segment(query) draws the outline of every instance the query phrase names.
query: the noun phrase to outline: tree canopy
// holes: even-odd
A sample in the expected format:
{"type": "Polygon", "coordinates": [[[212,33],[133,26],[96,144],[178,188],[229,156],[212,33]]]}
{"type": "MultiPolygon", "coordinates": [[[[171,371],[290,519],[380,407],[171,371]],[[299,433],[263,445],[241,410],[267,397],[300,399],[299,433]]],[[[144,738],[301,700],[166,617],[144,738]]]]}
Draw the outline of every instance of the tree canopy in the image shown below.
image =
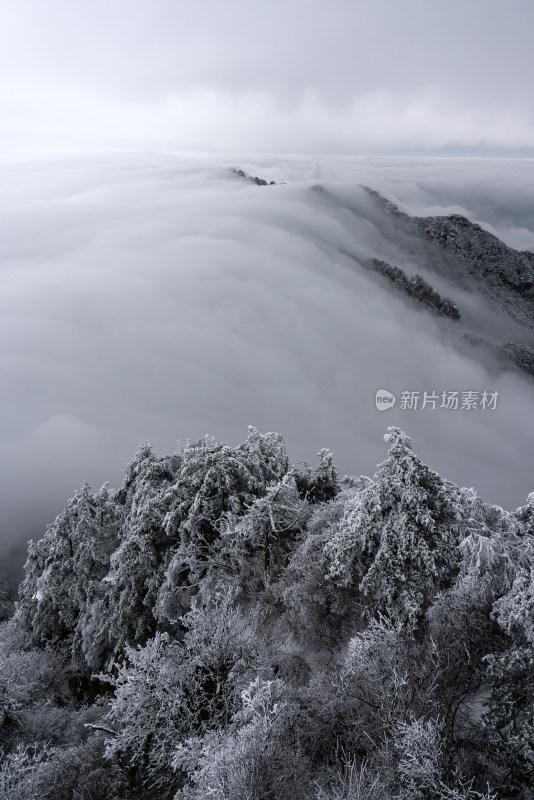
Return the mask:
{"type": "Polygon", "coordinates": [[[321,449],[316,467],[290,465],[281,435],[249,429],[246,441],[234,448],[207,438],[183,443],[172,456],[157,456],[148,443],[140,446],[117,489],[80,487],[38,542],[31,541],[15,614],[0,627],[0,798],[147,800],[351,800],[375,797],[379,800],[531,800],[534,771],[534,493],[514,512],[483,502],[474,489],[455,486],[420,460],[403,430],[391,426],[384,437],[390,449],[374,475],[340,479],[332,452],[321,449]]]}

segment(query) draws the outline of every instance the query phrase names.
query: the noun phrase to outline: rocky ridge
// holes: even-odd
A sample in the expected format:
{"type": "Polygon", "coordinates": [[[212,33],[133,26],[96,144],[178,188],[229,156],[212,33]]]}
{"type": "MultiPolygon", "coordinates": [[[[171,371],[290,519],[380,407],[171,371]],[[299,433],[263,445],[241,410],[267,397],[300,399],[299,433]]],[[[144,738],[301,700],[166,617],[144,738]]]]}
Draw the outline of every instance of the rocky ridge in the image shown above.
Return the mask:
{"type": "Polygon", "coordinates": [[[420,276],[416,274],[409,278],[401,268],[393,266],[382,260],[372,258],[362,263],[364,267],[385,276],[399,289],[412,298],[426,306],[430,310],[454,320],[460,319],[460,312],[457,305],[448,298],[442,298],[437,291],[420,276]]]}
{"type": "Polygon", "coordinates": [[[243,179],[248,181],[254,183],[259,186],[276,185],[276,181],[271,181],[269,182],[257,176],[252,176],[248,174],[243,170],[234,168],[235,169],[231,169],[232,173],[243,179]]]}
{"type": "Polygon", "coordinates": [[[514,318],[530,329],[534,329],[534,253],[527,251],[519,251],[507,245],[496,236],[460,214],[452,214],[447,216],[423,217],[412,216],[402,211],[392,202],[373,189],[362,187],[389,216],[395,218],[404,229],[412,232],[435,244],[445,257],[449,274],[461,285],[476,289],[495,301],[514,318]]]}
{"type": "MultiPolygon", "coordinates": [[[[423,217],[412,216],[400,210],[398,206],[375,190],[366,186],[362,187],[388,216],[398,222],[403,229],[431,243],[438,248],[438,258],[429,259],[433,268],[442,265],[442,271],[463,288],[476,289],[527,329],[534,330],[534,253],[512,249],[496,236],[460,214],[423,217]]],[[[461,321],[459,306],[447,297],[443,297],[425,280],[418,273],[410,277],[399,267],[377,258],[371,258],[362,262],[351,253],[341,249],[340,252],[370,271],[386,277],[393,286],[429,310],[453,321],[461,321]]],[[[470,344],[480,348],[506,367],[516,368],[534,377],[534,350],[524,344],[513,341],[500,342],[475,332],[456,328],[449,331],[470,344]]],[[[324,186],[319,184],[309,187],[322,201],[334,206],[344,207],[343,202],[324,186]]],[[[258,177],[252,177],[240,169],[232,169],[234,175],[260,186],[275,184],[258,177]]]]}
{"type": "MultiPolygon", "coordinates": [[[[368,187],[363,187],[388,215],[399,221],[402,226],[435,243],[444,254],[449,275],[457,280],[460,285],[475,288],[496,303],[512,317],[527,328],[534,329],[534,252],[515,250],[477,224],[458,214],[432,217],[415,217],[403,212],[392,202],[368,187]]],[[[505,366],[517,368],[534,377],[534,350],[524,344],[513,341],[498,342],[480,334],[465,330],[459,332],[466,341],[483,349],[505,366]]],[[[402,271],[371,258],[381,272],[406,291],[407,287],[401,276],[402,271]]],[[[431,287],[424,282],[418,297],[429,307],[436,304],[437,298],[431,287]]]]}

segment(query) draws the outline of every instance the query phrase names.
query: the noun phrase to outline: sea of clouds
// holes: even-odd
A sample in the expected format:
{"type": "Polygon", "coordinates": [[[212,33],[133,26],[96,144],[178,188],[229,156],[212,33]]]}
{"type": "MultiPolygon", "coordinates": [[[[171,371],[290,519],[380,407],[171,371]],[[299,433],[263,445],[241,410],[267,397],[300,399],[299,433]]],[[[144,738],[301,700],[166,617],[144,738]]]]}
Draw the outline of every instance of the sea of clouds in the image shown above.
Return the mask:
{"type": "Polygon", "coordinates": [[[375,256],[422,275],[462,307],[465,327],[506,338],[515,328],[481,298],[453,286],[444,274],[433,279],[417,243],[401,240],[360,185],[372,186],[413,214],[462,213],[518,249],[534,249],[534,160],[231,156],[130,153],[110,155],[4,156],[0,162],[0,377],[2,408],[0,419],[0,536],[4,544],[39,536],[84,479],[97,488],[107,479],[117,487],[124,467],[141,441],[150,440],[159,454],[174,452],[178,440],[210,434],[235,446],[245,439],[248,425],[283,433],[291,461],[313,460],[320,447],[332,448],[342,473],[371,475],[388,450],[382,438],[387,425],[400,425],[411,437],[415,451],[440,474],[461,485],[474,486],[485,500],[515,509],[534,488],[534,379],[486,362],[445,332],[442,320],[397,294],[383,281],[360,267],[361,260],[375,256]],[[377,388],[393,391],[499,391],[497,410],[394,409],[382,414],[374,408],[377,388]],[[278,184],[261,188],[232,174],[233,166],[278,184]],[[326,187],[328,194],[310,190],[317,185],[326,187]]]}

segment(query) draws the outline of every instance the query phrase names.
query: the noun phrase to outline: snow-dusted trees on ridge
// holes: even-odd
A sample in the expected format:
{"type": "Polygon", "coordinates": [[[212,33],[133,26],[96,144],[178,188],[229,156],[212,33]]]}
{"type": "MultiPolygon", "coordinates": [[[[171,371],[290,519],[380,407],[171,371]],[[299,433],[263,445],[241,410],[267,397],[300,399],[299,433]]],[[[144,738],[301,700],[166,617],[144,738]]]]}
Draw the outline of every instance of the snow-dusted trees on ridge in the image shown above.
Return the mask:
{"type": "Polygon", "coordinates": [[[93,669],[109,666],[126,645],[145,641],[158,630],[158,616],[175,621],[187,610],[193,588],[205,571],[213,544],[220,534],[218,522],[223,514],[241,515],[274,482],[281,480],[288,470],[288,461],[282,437],[272,433],[262,434],[250,427],[246,442],[235,449],[207,438],[187,443],[174,457],[156,457],[148,444],[142,445],[126,468],[124,482],[117,492],[111,495],[105,487],[93,496],[86,485],[71,499],[41,540],[30,544],[25,578],[21,588],[19,615],[33,631],[35,641],[52,643],[69,642],[75,662],[93,669]]]}
{"type": "Polygon", "coordinates": [[[491,693],[484,719],[491,747],[508,765],[510,779],[526,788],[534,786],[534,557],[529,567],[519,570],[510,590],[493,605],[493,616],[508,635],[506,650],[486,655],[487,678],[491,693]]]}
{"type": "Polygon", "coordinates": [[[31,542],[16,616],[0,630],[0,786],[40,787],[48,779],[50,800],[108,797],[112,800],[240,800],[335,800],[344,797],[378,797],[382,800],[478,800],[495,796],[526,799],[534,778],[534,494],[514,513],[482,501],[472,489],[460,489],[436,474],[413,453],[409,438],[397,428],[388,428],[389,452],[374,476],[340,480],[331,452],[322,449],[317,467],[291,468],[281,436],[250,429],[245,443],[234,448],[207,438],[185,444],[172,456],[157,457],[149,445],[142,445],[127,467],[119,490],[80,488],[38,543],[31,542]],[[80,775],[90,785],[73,788],[80,775]]]}
{"type": "Polygon", "coordinates": [[[127,662],[119,668],[115,694],[107,719],[107,723],[116,727],[116,736],[108,741],[108,756],[116,755],[142,771],[154,782],[169,774],[171,758],[178,744],[186,738],[225,726],[239,706],[239,692],[252,678],[259,661],[250,632],[251,620],[241,614],[234,604],[235,590],[220,587],[212,598],[193,599],[191,610],[182,619],[186,632],[183,642],[173,641],[167,633],[158,634],[143,647],[127,648],[127,662]]]}

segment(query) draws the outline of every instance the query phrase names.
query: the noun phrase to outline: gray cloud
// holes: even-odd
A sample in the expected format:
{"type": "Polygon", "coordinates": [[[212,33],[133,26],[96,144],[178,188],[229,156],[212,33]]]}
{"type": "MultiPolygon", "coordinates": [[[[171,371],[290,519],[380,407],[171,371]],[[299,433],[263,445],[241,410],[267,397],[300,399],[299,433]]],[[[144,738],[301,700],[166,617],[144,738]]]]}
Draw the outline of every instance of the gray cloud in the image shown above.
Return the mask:
{"type": "Polygon", "coordinates": [[[530,32],[534,24],[534,8],[529,0],[516,0],[505,7],[499,0],[450,1],[447,5],[415,0],[368,3],[339,0],[327,3],[316,0],[274,1],[266,4],[210,0],[97,0],[83,4],[59,0],[20,0],[3,8],[0,29],[0,105],[4,122],[0,146],[11,148],[119,148],[123,147],[269,150],[281,152],[364,152],[458,148],[517,148],[534,152],[534,103],[530,86],[534,63],[530,32]]]}
{"type": "Polygon", "coordinates": [[[401,5],[391,0],[374,5],[338,0],[329,4],[315,0],[296,0],[257,5],[234,0],[222,4],[216,0],[185,0],[178,4],[170,0],[96,0],[90,4],[76,6],[66,0],[53,0],[45,6],[37,0],[22,0],[4,11],[3,58],[23,74],[43,74],[62,81],[79,81],[90,87],[153,99],[176,88],[203,86],[234,90],[264,90],[297,95],[311,88],[335,100],[352,97],[355,92],[379,89],[405,89],[408,84],[432,89],[444,85],[464,96],[482,93],[490,98],[504,90],[520,97],[527,83],[532,62],[529,25],[534,19],[532,4],[526,0],[517,0],[505,9],[499,0],[465,3],[453,0],[445,6],[410,0],[401,5]]]}
{"type": "MultiPolygon", "coordinates": [[[[266,158],[240,162],[162,156],[83,156],[13,159],[2,164],[0,185],[2,288],[0,300],[0,380],[3,387],[0,444],[4,539],[38,534],[85,478],[95,486],[108,479],[115,485],[140,440],[150,439],[159,453],[172,451],[178,438],[212,434],[235,445],[244,439],[247,424],[284,433],[292,460],[311,459],[321,446],[333,448],[343,472],[370,474],[386,452],[382,438],[386,425],[397,424],[408,431],[418,453],[442,474],[458,483],[475,486],[485,498],[514,508],[532,489],[534,383],[526,377],[479,364],[472,353],[453,346],[431,314],[413,307],[358,267],[357,260],[376,255],[413,271],[425,269],[416,255],[407,256],[402,242],[390,239],[374,205],[356,183],[372,184],[409,208],[454,204],[456,184],[462,206],[500,231],[502,207],[498,198],[484,206],[483,174],[515,196],[502,225],[511,235],[534,236],[527,212],[530,196],[523,191],[524,171],[532,180],[533,162],[523,161],[523,172],[504,160],[488,173],[480,162],[435,161],[423,167],[417,160],[266,158]],[[381,415],[374,408],[374,391],[381,386],[394,391],[469,390],[498,389],[501,403],[495,412],[393,411],[381,415]],[[261,189],[229,176],[228,167],[237,165],[286,184],[261,189]],[[331,205],[309,189],[320,175],[341,203],[331,205]]],[[[473,326],[491,314],[492,328],[505,330],[504,319],[447,284],[443,277],[433,283],[462,303],[473,326]]]]}

